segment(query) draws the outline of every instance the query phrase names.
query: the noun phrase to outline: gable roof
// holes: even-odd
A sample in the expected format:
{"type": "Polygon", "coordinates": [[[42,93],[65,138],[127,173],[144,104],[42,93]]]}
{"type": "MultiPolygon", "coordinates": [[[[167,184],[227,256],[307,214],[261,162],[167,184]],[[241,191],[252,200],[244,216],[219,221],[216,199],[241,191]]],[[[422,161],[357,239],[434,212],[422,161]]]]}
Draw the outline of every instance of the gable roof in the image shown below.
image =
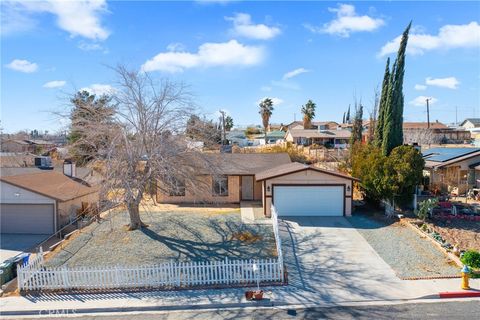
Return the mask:
{"type": "Polygon", "coordinates": [[[307,129],[293,129],[289,130],[290,133],[293,138],[333,138],[346,139],[350,138],[351,134],[351,131],[347,130],[327,130],[307,129]]]}
{"type": "Polygon", "coordinates": [[[297,162],[293,162],[291,163],[282,165],[272,168],[266,170],[258,173],[255,175],[256,181],[261,181],[272,178],[286,175],[306,170],[312,170],[326,174],[357,181],[360,181],[358,179],[346,174],[334,171],[326,170],[315,167],[311,165],[308,165],[297,162]]]}
{"type": "MultiPolygon", "coordinates": [[[[426,122],[403,122],[403,129],[427,129],[428,127],[428,123],[426,122]]],[[[430,129],[446,129],[449,127],[444,124],[440,122],[430,122],[430,129]]]]}
{"type": "Polygon", "coordinates": [[[206,157],[208,162],[216,165],[219,173],[226,175],[253,175],[261,171],[284,164],[291,163],[290,156],[286,153],[214,153],[206,155],[206,157]]]}
{"type": "Polygon", "coordinates": [[[19,175],[0,177],[0,181],[28,190],[59,201],[66,201],[90,194],[98,191],[98,188],[89,186],[80,179],[73,179],[68,177],[61,173],[54,171],[45,171],[38,173],[28,173],[19,175]]]}
{"type": "Polygon", "coordinates": [[[468,122],[472,123],[475,127],[480,126],[480,118],[467,118],[459,125],[462,126],[467,122],[468,122]]]}

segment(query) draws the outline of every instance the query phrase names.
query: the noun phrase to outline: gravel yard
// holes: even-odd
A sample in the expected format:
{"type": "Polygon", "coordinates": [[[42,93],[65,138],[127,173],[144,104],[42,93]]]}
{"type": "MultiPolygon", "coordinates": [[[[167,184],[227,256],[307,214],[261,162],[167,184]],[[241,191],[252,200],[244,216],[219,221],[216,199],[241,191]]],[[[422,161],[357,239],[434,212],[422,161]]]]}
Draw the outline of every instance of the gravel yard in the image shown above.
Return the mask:
{"type": "Polygon", "coordinates": [[[399,222],[389,222],[383,217],[379,217],[373,218],[364,214],[355,214],[347,219],[369,243],[386,263],[388,263],[400,278],[423,277],[435,277],[459,275],[459,267],[448,259],[449,258],[426,239],[422,239],[416,232],[399,222]]]}
{"type": "Polygon", "coordinates": [[[227,212],[215,210],[202,213],[189,211],[177,212],[142,212],[142,220],[150,226],[141,230],[129,231],[124,227],[128,222],[128,214],[124,212],[114,213],[99,223],[93,223],[74,236],[65,244],[49,255],[46,265],[53,266],[102,266],[125,265],[130,266],[155,264],[173,261],[178,262],[189,261],[222,260],[226,257],[230,259],[250,259],[271,258],[275,257],[275,241],[271,225],[246,225],[242,223],[238,209],[227,212]]]}

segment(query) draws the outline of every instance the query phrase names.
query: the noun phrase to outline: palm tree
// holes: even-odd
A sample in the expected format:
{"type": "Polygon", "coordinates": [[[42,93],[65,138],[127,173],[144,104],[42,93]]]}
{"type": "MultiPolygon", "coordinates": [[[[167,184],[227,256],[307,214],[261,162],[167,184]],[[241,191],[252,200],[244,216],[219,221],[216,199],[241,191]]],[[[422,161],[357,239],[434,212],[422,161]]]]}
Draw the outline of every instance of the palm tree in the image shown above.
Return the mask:
{"type": "Polygon", "coordinates": [[[301,111],[303,115],[303,119],[304,129],[310,129],[311,127],[311,122],[312,120],[315,116],[315,111],[316,105],[312,100],[308,100],[306,104],[302,106],[302,107],[301,111]]]}
{"type": "Polygon", "coordinates": [[[261,116],[265,134],[265,144],[267,144],[267,129],[269,125],[269,121],[270,117],[271,116],[274,109],[273,106],[273,102],[271,98],[264,98],[259,104],[259,112],[261,116]]]}

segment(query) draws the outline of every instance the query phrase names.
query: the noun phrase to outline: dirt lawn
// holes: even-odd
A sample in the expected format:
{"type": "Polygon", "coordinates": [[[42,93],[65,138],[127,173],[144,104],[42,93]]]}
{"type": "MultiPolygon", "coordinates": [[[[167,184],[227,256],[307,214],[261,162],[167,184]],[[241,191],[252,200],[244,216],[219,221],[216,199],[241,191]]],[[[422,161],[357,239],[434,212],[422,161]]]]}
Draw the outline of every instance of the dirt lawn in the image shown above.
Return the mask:
{"type": "Polygon", "coordinates": [[[427,224],[430,228],[437,232],[448,242],[452,245],[457,245],[462,250],[474,249],[480,252],[480,222],[468,221],[458,219],[446,220],[435,219],[427,221],[427,224]]]}
{"type": "Polygon", "coordinates": [[[272,225],[246,225],[241,222],[239,208],[228,208],[170,207],[163,205],[156,211],[141,211],[142,220],[150,226],[141,230],[127,231],[125,227],[128,222],[128,213],[122,210],[113,213],[103,218],[99,223],[95,222],[84,229],[50,254],[47,261],[47,265],[54,266],[104,266],[125,265],[129,266],[158,264],[168,262],[202,261],[223,260],[227,257],[231,259],[258,259],[275,257],[275,243],[272,225]]]}

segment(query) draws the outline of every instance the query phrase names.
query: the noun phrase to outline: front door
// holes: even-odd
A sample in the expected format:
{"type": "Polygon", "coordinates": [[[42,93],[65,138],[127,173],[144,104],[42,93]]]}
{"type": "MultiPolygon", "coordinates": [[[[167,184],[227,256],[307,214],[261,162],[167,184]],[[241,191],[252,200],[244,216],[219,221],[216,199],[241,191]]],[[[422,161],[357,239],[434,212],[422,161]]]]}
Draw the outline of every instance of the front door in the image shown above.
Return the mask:
{"type": "Polygon", "coordinates": [[[253,195],[254,177],[252,176],[242,176],[241,179],[241,196],[242,200],[253,200],[253,195]]]}

